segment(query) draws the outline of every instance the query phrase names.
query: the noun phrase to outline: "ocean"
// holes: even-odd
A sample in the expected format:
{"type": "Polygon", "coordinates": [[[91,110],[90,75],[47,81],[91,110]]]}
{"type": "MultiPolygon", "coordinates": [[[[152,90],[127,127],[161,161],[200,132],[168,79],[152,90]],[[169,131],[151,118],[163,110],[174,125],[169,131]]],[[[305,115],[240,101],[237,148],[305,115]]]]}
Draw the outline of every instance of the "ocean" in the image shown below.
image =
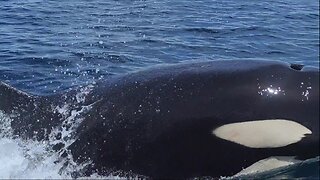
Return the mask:
{"type": "MultiPolygon", "coordinates": [[[[2,0],[0,7],[0,80],[22,91],[37,95],[51,95],[63,92],[76,87],[85,87],[108,77],[143,69],[160,64],[174,64],[193,61],[228,60],[276,60],[319,67],[319,1],[311,0],[281,0],[259,1],[233,0],[196,0],[192,1],[182,0],[173,1],[165,0],[161,1],[149,0],[112,0],[108,1],[98,0],[70,0],[66,1],[58,0],[2,0]]],[[[61,164],[57,163],[57,155],[49,149],[48,142],[27,141],[11,136],[9,118],[0,112],[0,178],[72,178],[72,172],[81,167],[76,164],[63,169],[61,164]]],[[[315,158],[296,166],[243,178],[288,178],[319,179],[319,158],[315,158]]],[[[121,178],[116,175],[109,178],[121,178]]],[[[92,177],[99,178],[98,174],[92,177]]]]}

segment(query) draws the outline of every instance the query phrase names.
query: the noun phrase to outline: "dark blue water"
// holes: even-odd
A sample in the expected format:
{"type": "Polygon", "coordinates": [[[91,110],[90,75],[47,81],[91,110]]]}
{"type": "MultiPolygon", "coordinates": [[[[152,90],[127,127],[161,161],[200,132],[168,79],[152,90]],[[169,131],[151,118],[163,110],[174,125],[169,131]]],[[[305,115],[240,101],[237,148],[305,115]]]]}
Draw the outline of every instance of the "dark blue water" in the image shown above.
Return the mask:
{"type": "MultiPolygon", "coordinates": [[[[300,63],[308,65],[319,66],[319,0],[281,0],[259,1],[233,0],[178,0],[174,1],[164,0],[85,0],[0,0],[0,81],[4,81],[20,89],[36,94],[53,94],[76,86],[88,84],[108,76],[124,73],[162,63],[179,63],[192,60],[243,59],[264,59],[300,63]]],[[[292,170],[289,177],[318,178],[319,160],[309,167],[312,173],[308,175],[308,168],[292,170]]],[[[261,177],[272,177],[272,173],[261,177]]]]}
{"type": "Polygon", "coordinates": [[[0,80],[4,81],[26,91],[38,94],[49,94],[75,86],[82,85],[110,75],[128,72],[135,69],[163,63],[176,63],[193,60],[239,59],[269,59],[300,63],[318,66],[319,56],[319,1],[311,0],[299,0],[295,1],[287,0],[257,1],[233,0],[209,0],[195,1],[183,0],[175,1],[137,0],[121,0],[115,1],[93,0],[88,1],[78,0],[71,0],[67,1],[57,0],[2,0],[0,8],[0,80]]]}

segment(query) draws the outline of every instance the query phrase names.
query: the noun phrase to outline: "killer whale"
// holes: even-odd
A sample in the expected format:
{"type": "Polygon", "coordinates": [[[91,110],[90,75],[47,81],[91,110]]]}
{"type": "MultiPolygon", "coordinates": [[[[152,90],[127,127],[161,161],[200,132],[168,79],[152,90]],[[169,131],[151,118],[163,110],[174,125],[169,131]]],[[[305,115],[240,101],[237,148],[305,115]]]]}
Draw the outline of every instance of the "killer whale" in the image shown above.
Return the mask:
{"type": "MultiPolygon", "coordinates": [[[[319,156],[319,69],[275,61],[249,61],[217,61],[190,63],[166,66],[159,66],[149,69],[110,78],[104,82],[100,82],[87,96],[83,105],[92,104],[92,109],[85,114],[83,122],[77,129],[77,139],[68,147],[76,161],[80,163],[89,160],[93,162],[84,173],[88,175],[94,173],[105,174],[117,170],[139,174],[154,178],[183,178],[207,176],[217,177],[234,175],[259,161],[263,161],[275,157],[279,161],[293,162],[319,156]]],[[[45,131],[57,125],[62,121],[59,113],[52,112],[50,107],[66,102],[75,104],[72,91],[66,94],[43,97],[32,96],[14,89],[3,83],[0,86],[0,109],[6,113],[15,112],[20,115],[14,118],[12,125],[18,134],[22,136],[35,137],[39,139],[45,138],[45,131]]]]}

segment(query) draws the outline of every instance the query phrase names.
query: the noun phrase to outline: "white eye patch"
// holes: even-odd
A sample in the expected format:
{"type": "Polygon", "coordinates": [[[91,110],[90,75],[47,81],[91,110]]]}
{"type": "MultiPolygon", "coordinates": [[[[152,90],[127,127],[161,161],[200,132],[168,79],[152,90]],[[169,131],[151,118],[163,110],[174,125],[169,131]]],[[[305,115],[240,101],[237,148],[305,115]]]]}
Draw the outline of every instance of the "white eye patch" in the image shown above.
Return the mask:
{"type": "Polygon", "coordinates": [[[251,121],[235,123],[227,124],[219,127],[213,130],[213,134],[218,137],[226,140],[252,148],[272,148],[283,147],[297,142],[301,140],[307,134],[313,134],[309,129],[298,123],[293,121],[281,119],[273,119],[271,120],[263,120],[251,121]]]}

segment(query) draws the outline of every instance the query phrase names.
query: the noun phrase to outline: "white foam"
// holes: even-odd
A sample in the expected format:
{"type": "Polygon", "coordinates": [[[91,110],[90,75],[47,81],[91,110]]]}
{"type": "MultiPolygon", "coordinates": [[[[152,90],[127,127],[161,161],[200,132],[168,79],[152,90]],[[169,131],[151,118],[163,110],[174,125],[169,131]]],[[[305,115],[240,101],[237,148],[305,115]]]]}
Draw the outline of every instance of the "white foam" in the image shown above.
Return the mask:
{"type": "Polygon", "coordinates": [[[11,119],[0,111],[0,173],[0,179],[24,179],[51,178],[60,178],[58,179],[66,178],[70,178],[67,173],[64,174],[60,172],[61,164],[55,162],[57,158],[57,154],[52,151],[48,151],[48,143],[45,141],[41,142],[30,140],[23,140],[12,135],[11,126],[10,128],[11,119]]]}
{"type": "MultiPolygon", "coordinates": [[[[20,139],[15,139],[2,137],[0,140],[0,179],[72,179],[71,173],[82,167],[80,164],[78,167],[69,167],[65,169],[62,169],[64,161],[56,163],[59,158],[58,153],[48,150],[48,144],[43,143],[35,141],[24,141],[20,139]]],[[[101,176],[94,174],[89,177],[79,177],[79,179],[86,179],[90,178],[97,179],[123,179],[122,177],[116,176],[101,176]]],[[[73,161],[71,164],[75,164],[73,161]]]]}
{"type": "Polygon", "coordinates": [[[61,169],[61,164],[55,164],[54,162],[57,158],[55,154],[46,151],[46,146],[33,141],[28,142],[24,142],[20,139],[0,138],[0,179],[44,179],[42,178],[49,179],[55,178],[53,179],[71,178],[67,174],[59,173],[60,167],[61,169]]]}
{"type": "MultiPolygon", "coordinates": [[[[86,165],[91,162],[87,162],[83,164],[78,164],[73,161],[72,157],[69,153],[67,157],[62,159],[60,155],[62,151],[57,152],[52,150],[52,146],[58,143],[62,143],[66,145],[62,150],[67,148],[74,140],[73,134],[77,126],[81,123],[83,114],[90,110],[91,105],[79,107],[72,109],[70,105],[66,104],[61,107],[53,107],[53,111],[60,112],[64,119],[63,125],[69,124],[69,129],[61,125],[61,126],[54,128],[49,137],[49,141],[25,140],[13,135],[11,127],[11,120],[9,116],[0,111],[0,179],[71,179],[73,172],[79,172],[86,165]],[[55,137],[59,132],[62,138],[58,141],[55,137]],[[68,165],[64,164],[68,161],[68,165]]],[[[122,177],[116,176],[101,176],[94,174],[89,177],[76,177],[82,179],[92,178],[97,179],[123,179],[122,177]]],[[[84,101],[84,96],[78,94],[77,96],[80,97],[79,101],[84,101]]],[[[85,89],[85,92],[80,93],[88,94],[88,89],[85,89]]]]}

